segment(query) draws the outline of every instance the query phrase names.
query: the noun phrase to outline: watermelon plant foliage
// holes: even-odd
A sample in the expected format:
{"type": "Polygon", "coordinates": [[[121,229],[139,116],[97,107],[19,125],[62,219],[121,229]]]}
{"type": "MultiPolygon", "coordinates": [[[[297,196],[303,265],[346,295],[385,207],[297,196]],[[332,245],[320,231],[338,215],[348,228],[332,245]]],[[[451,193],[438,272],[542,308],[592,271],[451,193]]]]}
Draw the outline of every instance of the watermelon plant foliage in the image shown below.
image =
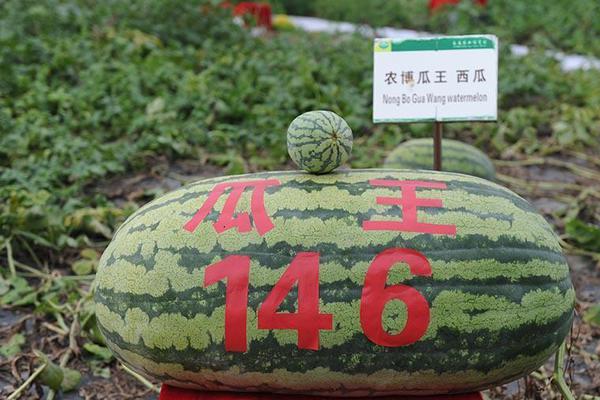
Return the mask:
{"type": "MultiPolygon", "coordinates": [[[[371,55],[370,40],[354,35],[332,37],[294,32],[268,37],[252,37],[230,22],[224,11],[205,1],[102,2],[91,7],[85,0],[32,2],[11,0],[0,4],[0,237],[12,240],[15,255],[26,252],[24,243],[54,254],[62,248],[86,246],[87,237],[102,237],[116,225],[123,217],[93,186],[100,179],[146,168],[152,157],[199,159],[225,167],[229,173],[275,168],[286,163],[285,128],[295,116],[312,109],[329,109],[344,116],[354,131],[356,144],[363,149],[353,157],[353,167],[378,166],[389,149],[406,137],[422,137],[431,135],[427,123],[408,126],[375,126],[370,122],[371,55]]],[[[538,135],[556,135],[563,146],[598,145],[592,132],[599,127],[600,80],[596,71],[562,74],[556,63],[535,50],[527,57],[515,58],[504,52],[501,59],[500,103],[502,108],[498,129],[478,124],[457,124],[447,127],[446,137],[473,138],[494,155],[519,140],[529,152],[539,150],[538,135]]]]}

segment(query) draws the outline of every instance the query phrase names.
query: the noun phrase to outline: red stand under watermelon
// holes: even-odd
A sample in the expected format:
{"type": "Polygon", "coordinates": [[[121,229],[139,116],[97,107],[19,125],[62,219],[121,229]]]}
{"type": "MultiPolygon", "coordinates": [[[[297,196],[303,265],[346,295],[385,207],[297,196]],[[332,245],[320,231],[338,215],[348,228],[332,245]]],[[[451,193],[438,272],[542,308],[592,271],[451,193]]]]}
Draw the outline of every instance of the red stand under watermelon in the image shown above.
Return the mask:
{"type": "MultiPolygon", "coordinates": [[[[161,389],[159,400],[329,400],[327,399],[336,400],[341,398],[332,398],[311,396],[262,394],[258,394],[218,392],[206,392],[174,387],[164,384],[161,389]]],[[[482,400],[483,396],[479,393],[466,394],[449,396],[417,397],[401,397],[391,396],[372,398],[370,399],[389,400],[482,400]]],[[[354,398],[352,399],[360,400],[360,398],[354,398]]]]}

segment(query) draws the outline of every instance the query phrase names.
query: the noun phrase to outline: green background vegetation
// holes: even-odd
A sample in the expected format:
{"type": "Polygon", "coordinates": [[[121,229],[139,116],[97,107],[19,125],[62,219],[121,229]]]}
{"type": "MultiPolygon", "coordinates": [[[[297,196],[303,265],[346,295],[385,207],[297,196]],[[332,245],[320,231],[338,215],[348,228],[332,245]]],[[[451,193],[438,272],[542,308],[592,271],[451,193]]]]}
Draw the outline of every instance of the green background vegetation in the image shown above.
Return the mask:
{"type": "Polygon", "coordinates": [[[515,43],[539,46],[550,49],[556,49],[571,53],[600,55],[600,43],[597,39],[600,35],[600,2],[589,0],[554,1],[540,0],[517,1],[513,0],[488,0],[486,7],[480,7],[470,0],[464,0],[456,6],[445,7],[431,14],[428,9],[429,0],[271,0],[276,10],[283,11],[293,15],[306,15],[317,16],[328,19],[352,22],[370,25],[375,27],[386,26],[395,26],[399,28],[451,34],[464,34],[485,32],[497,35],[503,43],[515,43]]]}
{"type": "MultiPolygon", "coordinates": [[[[386,151],[404,138],[430,135],[429,125],[392,126],[371,124],[371,40],[358,36],[327,36],[293,32],[254,38],[232,24],[220,8],[201,13],[198,2],[104,2],[92,8],[83,0],[66,2],[50,0],[41,2],[11,1],[1,4],[0,16],[0,241],[11,239],[16,254],[25,252],[24,242],[56,251],[85,245],[85,236],[102,234],[99,223],[113,229],[116,216],[122,215],[93,189],[100,179],[147,168],[155,156],[196,159],[226,167],[227,174],[278,168],[287,163],[285,128],[295,116],[310,109],[330,109],[344,117],[355,132],[356,144],[352,165],[356,167],[378,167],[386,151]]],[[[446,135],[472,139],[495,157],[516,143],[521,150],[532,153],[545,144],[538,139],[551,137],[551,142],[563,146],[597,146],[600,129],[600,71],[561,72],[560,66],[538,47],[525,57],[512,57],[504,46],[500,64],[500,120],[498,124],[449,124],[446,135]]],[[[339,2],[330,2],[331,14],[339,2]]],[[[476,23],[468,31],[482,29],[476,23]]],[[[476,12],[473,5],[462,11],[476,12]]],[[[440,12],[438,19],[451,16],[440,12]]],[[[376,23],[384,17],[372,16],[376,23]]],[[[354,9],[350,0],[347,12],[354,9]]]]}

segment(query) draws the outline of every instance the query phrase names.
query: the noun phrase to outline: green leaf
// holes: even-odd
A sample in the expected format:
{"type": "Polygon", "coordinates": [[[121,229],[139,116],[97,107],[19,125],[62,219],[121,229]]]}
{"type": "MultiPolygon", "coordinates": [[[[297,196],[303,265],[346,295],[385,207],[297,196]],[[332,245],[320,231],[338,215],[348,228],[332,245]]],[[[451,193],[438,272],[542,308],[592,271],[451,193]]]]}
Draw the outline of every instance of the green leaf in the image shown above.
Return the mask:
{"type": "Polygon", "coordinates": [[[241,157],[235,157],[230,160],[230,161],[226,169],[226,173],[232,175],[237,175],[242,174],[246,172],[245,168],[244,161],[241,157]]]}
{"type": "Polygon", "coordinates": [[[52,243],[45,238],[39,235],[35,234],[31,232],[16,230],[15,233],[19,235],[23,236],[30,240],[34,243],[38,245],[48,247],[57,250],[59,249],[52,243]]]}
{"type": "Polygon", "coordinates": [[[53,362],[44,354],[38,351],[34,351],[37,357],[37,362],[39,365],[46,364],[45,368],[37,378],[38,382],[57,391],[61,389],[66,392],[74,390],[80,383],[82,377],[80,372],[76,370],[64,367],[61,367],[53,362]]]}
{"type": "Polygon", "coordinates": [[[80,372],[76,370],[68,368],[62,368],[64,377],[62,382],[61,387],[64,392],[68,392],[73,390],[77,388],[81,381],[82,377],[80,372]]]}
{"type": "Polygon", "coordinates": [[[10,289],[10,284],[7,280],[3,279],[0,275],[0,296],[1,296],[7,293],[10,289]]]}
{"type": "Polygon", "coordinates": [[[109,379],[111,375],[111,371],[109,367],[106,367],[102,361],[96,360],[89,360],[88,364],[94,376],[98,376],[107,379],[109,379]]]}
{"type": "Polygon", "coordinates": [[[583,316],[583,320],[587,323],[595,326],[600,327],[600,304],[595,304],[587,310],[583,316]]]}
{"type": "Polygon", "coordinates": [[[88,275],[92,273],[94,269],[96,263],[97,262],[92,260],[86,259],[81,259],[74,262],[71,267],[73,271],[76,275],[88,275]]]}
{"type": "Polygon", "coordinates": [[[578,219],[572,219],[565,224],[566,232],[572,240],[573,240],[581,247],[587,250],[595,252],[600,252],[600,227],[586,223],[578,219]]]}
{"type": "Polygon", "coordinates": [[[25,342],[25,336],[19,333],[16,333],[9,339],[7,343],[0,346],[0,354],[4,357],[9,358],[21,352],[21,347],[25,342]]]}
{"type": "Polygon", "coordinates": [[[89,342],[84,344],[83,348],[90,353],[94,355],[98,358],[105,362],[108,362],[112,360],[113,356],[112,352],[108,348],[89,342]]]}
{"type": "Polygon", "coordinates": [[[110,239],[112,238],[112,231],[107,225],[103,223],[98,219],[93,218],[89,222],[89,227],[91,231],[100,234],[104,236],[105,238],[110,239]]]}
{"type": "Polygon", "coordinates": [[[104,338],[98,326],[97,321],[95,316],[92,316],[88,321],[86,325],[86,327],[88,330],[89,339],[90,339],[95,343],[101,345],[105,345],[106,343],[104,338]]]}
{"type": "Polygon", "coordinates": [[[33,292],[29,293],[13,302],[12,303],[13,306],[23,306],[28,305],[35,304],[37,299],[37,293],[33,292]]]}
{"type": "Polygon", "coordinates": [[[152,115],[157,114],[163,111],[165,107],[165,100],[159,97],[157,98],[156,98],[146,106],[146,114],[148,115],[152,115]]]}
{"type": "Polygon", "coordinates": [[[80,251],[80,253],[81,257],[88,260],[98,260],[99,258],[98,252],[96,250],[89,248],[87,248],[80,251]]]}
{"type": "Polygon", "coordinates": [[[24,278],[18,276],[7,281],[10,285],[10,289],[0,297],[0,305],[23,305],[32,304],[36,301],[37,295],[35,291],[24,278]]]}

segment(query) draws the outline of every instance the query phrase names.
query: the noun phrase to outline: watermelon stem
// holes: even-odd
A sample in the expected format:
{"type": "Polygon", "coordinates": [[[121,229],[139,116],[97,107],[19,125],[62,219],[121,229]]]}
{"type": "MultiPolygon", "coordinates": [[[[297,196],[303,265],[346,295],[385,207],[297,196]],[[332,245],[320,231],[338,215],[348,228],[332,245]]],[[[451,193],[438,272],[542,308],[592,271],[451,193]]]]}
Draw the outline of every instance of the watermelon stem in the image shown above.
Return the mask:
{"type": "Polygon", "coordinates": [[[11,276],[11,279],[16,279],[17,275],[15,265],[11,243],[11,238],[9,237],[6,241],[3,247],[6,247],[6,250],[9,268],[11,276]]]}
{"type": "Polygon", "coordinates": [[[564,360],[566,349],[566,339],[561,345],[557,351],[555,355],[555,366],[552,380],[554,384],[557,389],[562,395],[563,399],[570,400],[575,400],[575,399],[569,387],[564,378],[564,360]]]}
{"type": "Polygon", "coordinates": [[[138,373],[128,367],[124,364],[120,363],[121,366],[125,372],[126,372],[136,379],[142,384],[149,389],[157,393],[160,393],[160,389],[144,377],[138,373]]]}

